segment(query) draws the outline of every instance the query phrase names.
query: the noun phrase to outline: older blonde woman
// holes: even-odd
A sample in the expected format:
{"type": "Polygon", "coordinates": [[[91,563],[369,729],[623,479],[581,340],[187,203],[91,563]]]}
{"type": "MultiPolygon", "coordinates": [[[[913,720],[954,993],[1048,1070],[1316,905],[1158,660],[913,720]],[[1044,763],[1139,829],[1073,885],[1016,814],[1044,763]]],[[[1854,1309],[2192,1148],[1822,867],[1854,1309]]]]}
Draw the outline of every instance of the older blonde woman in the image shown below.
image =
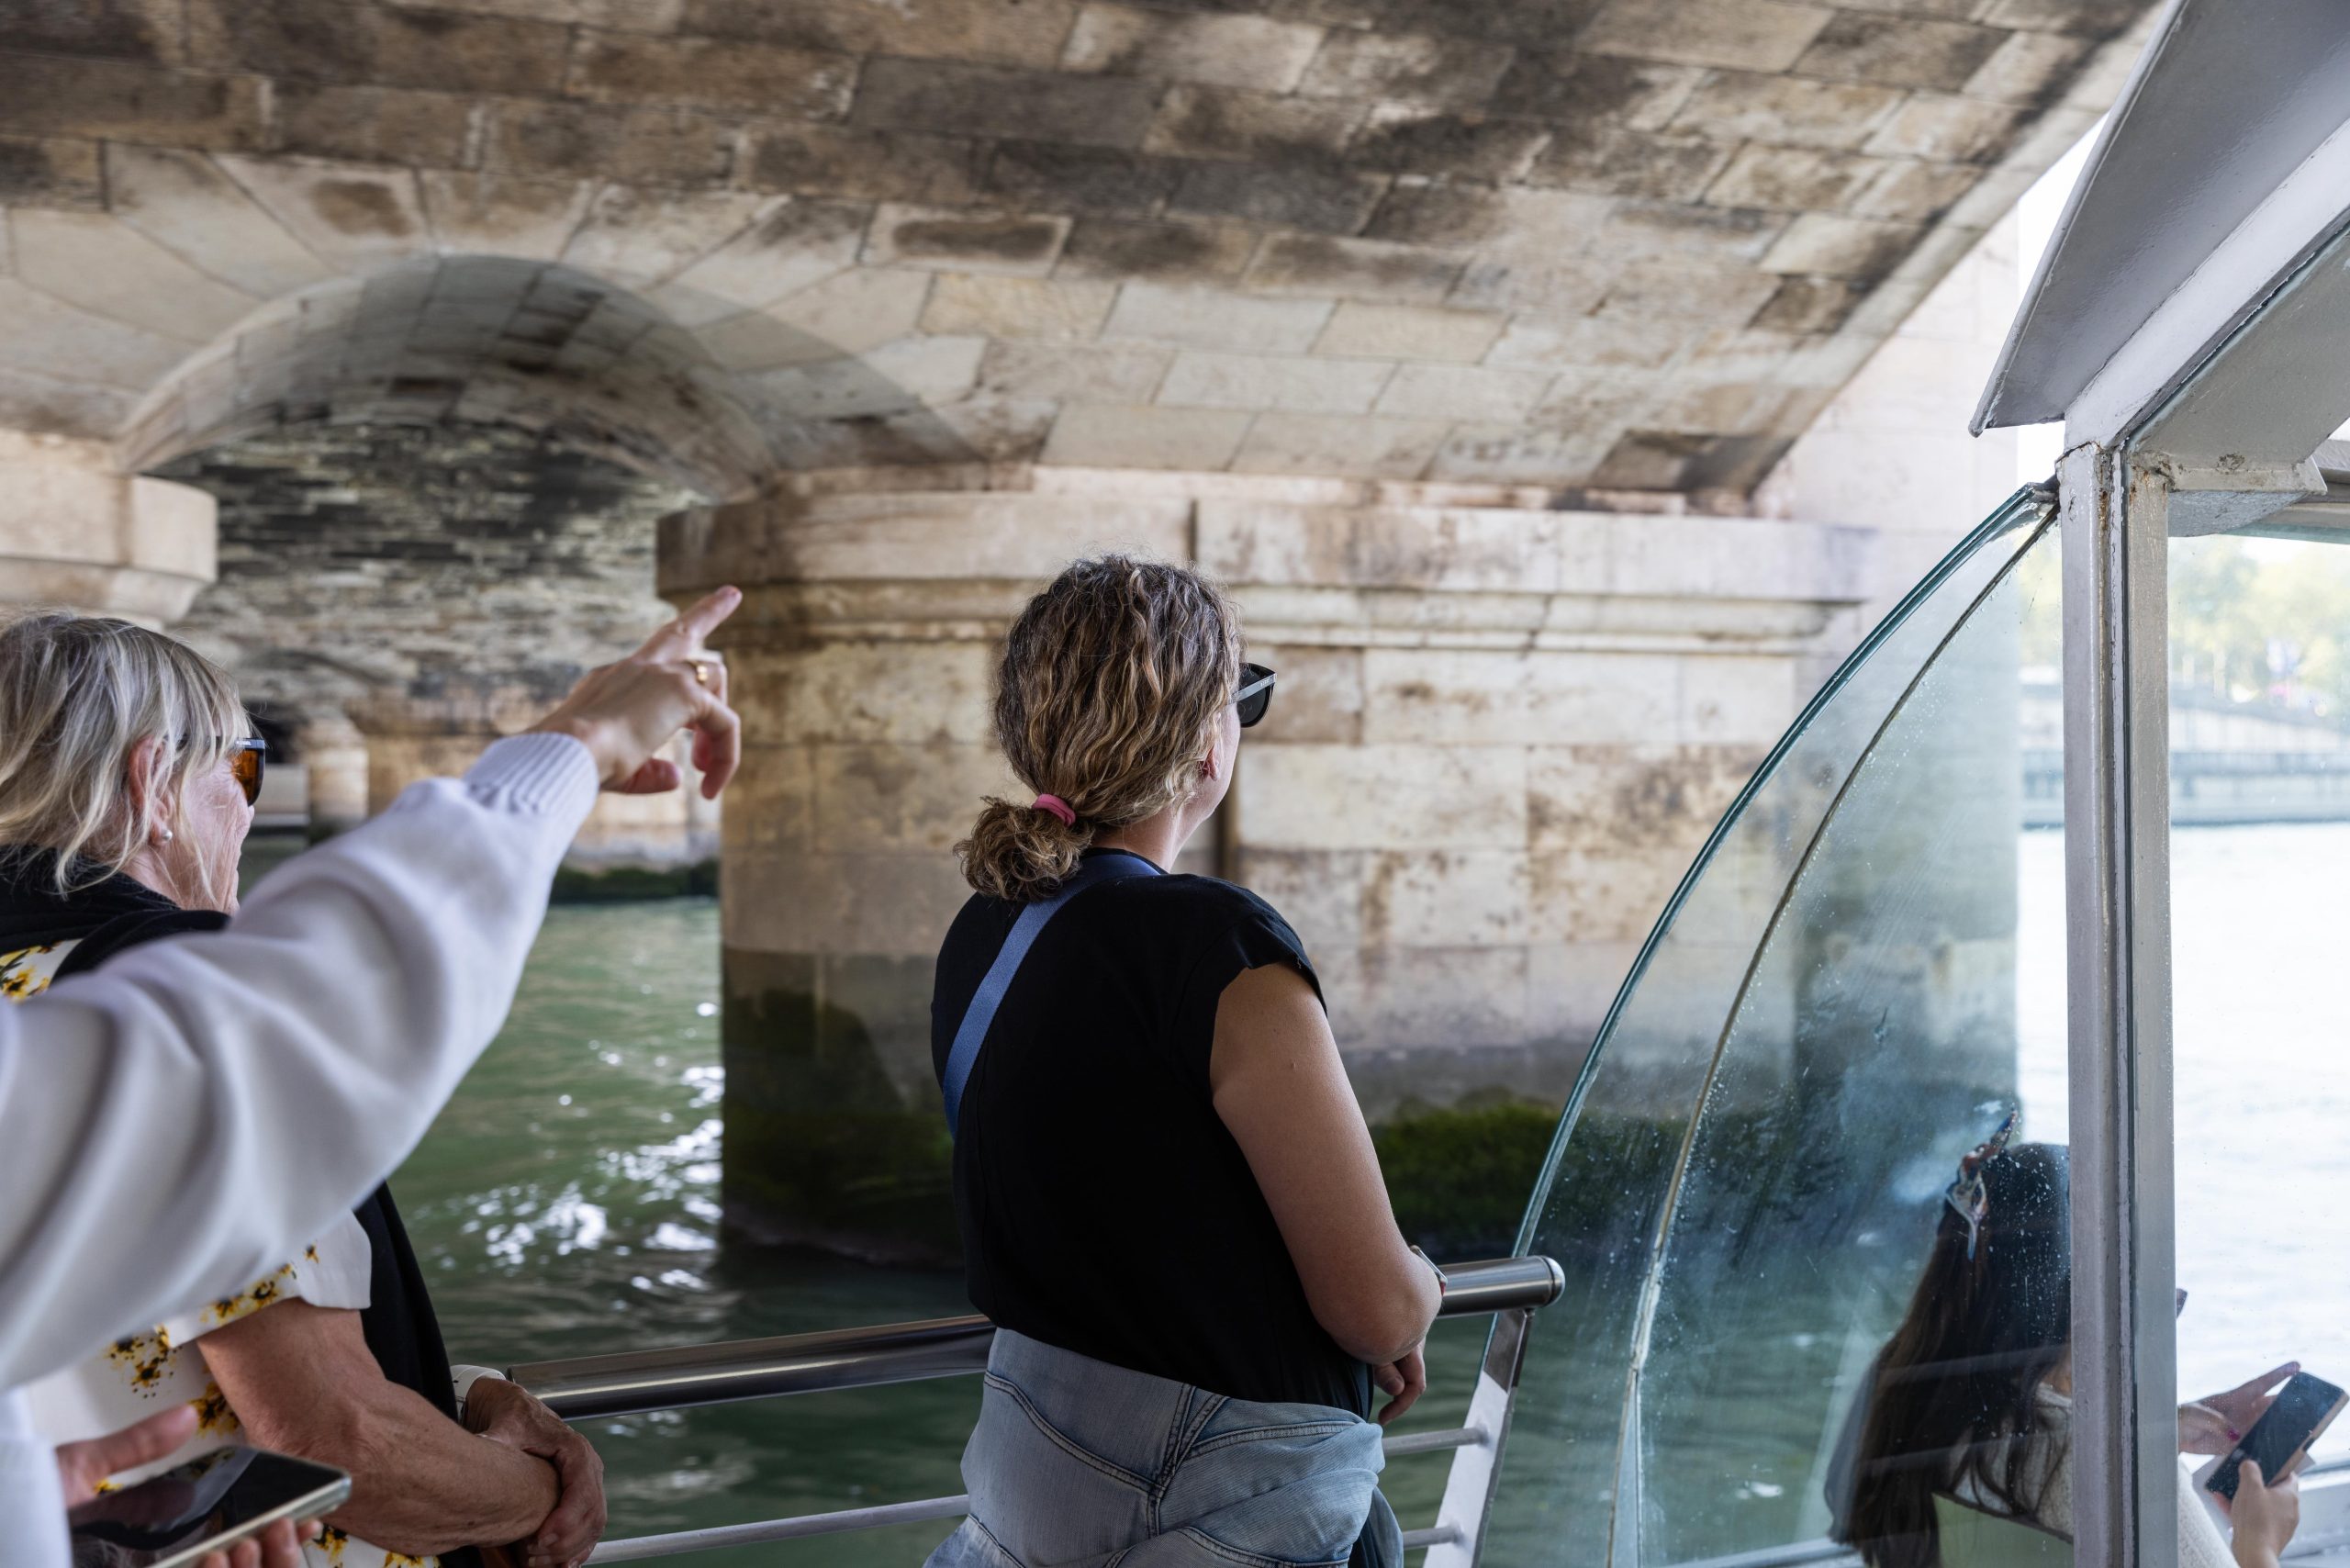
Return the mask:
{"type": "MultiPolygon", "coordinates": [[[[352,1215],[239,1293],[120,1340],[103,1355],[33,1385],[34,1419],[51,1439],[67,1441],[115,1429],[174,1400],[196,1405],[203,1420],[197,1435],[157,1467],[215,1446],[230,1434],[349,1470],[353,1496],[310,1553],[313,1563],[354,1568],[439,1562],[442,1568],[475,1568],[477,1546],[530,1540],[532,1561],[570,1564],[587,1556],[604,1521],[599,1464],[590,1446],[516,1386],[473,1372],[460,1389],[390,1192],[380,1187],[352,1215]]],[[[145,941],[221,927],[237,907],[237,865],[262,780],[265,753],[226,676],[173,639],[118,621],[44,613],[0,630],[0,735],[14,738],[0,764],[0,992],[19,1002],[145,941]]]]}

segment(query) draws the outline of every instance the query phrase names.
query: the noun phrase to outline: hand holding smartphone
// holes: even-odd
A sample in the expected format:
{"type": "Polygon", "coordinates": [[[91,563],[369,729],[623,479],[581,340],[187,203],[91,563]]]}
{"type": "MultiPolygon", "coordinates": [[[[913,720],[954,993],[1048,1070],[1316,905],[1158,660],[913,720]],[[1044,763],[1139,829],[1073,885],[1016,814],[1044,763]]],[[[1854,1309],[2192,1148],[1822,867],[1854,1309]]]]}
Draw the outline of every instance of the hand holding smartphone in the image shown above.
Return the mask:
{"type": "Polygon", "coordinates": [[[347,1473],[258,1448],[232,1447],[219,1450],[133,1485],[98,1496],[69,1509],[67,1518],[72,1536],[143,1551],[165,1552],[150,1568],[193,1568],[207,1555],[257,1537],[275,1522],[319,1518],[347,1502],[352,1485],[347,1473]]]}
{"type": "Polygon", "coordinates": [[[2303,1372],[2289,1378],[2271,1406],[2218,1464],[2204,1484],[2209,1490],[2232,1502],[2235,1496],[2240,1468],[2247,1460],[2257,1462],[2263,1474],[2271,1484],[2291,1475],[2316,1439],[2350,1402],[2350,1393],[2303,1372]]]}

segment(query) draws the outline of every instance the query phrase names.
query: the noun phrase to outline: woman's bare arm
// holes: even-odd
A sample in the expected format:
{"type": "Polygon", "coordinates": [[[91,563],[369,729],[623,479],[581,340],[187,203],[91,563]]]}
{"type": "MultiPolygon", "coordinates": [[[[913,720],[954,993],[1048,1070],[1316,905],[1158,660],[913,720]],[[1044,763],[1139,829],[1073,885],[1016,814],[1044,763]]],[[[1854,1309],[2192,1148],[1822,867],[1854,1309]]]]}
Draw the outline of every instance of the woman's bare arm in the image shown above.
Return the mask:
{"type": "Polygon", "coordinates": [[[1270,965],[1243,972],[1225,989],[1217,1010],[1210,1074],[1214,1108],[1242,1149],[1278,1224],[1316,1320],[1346,1351],[1376,1367],[1402,1360],[1417,1350],[1438,1308],[1440,1294],[1433,1272],[1411,1252],[1395,1223],[1375,1152],[1321,1005],[1305,978],[1286,966],[1270,965]]]}
{"type": "Polygon", "coordinates": [[[532,1536],[559,1500],[556,1473],[547,1462],[466,1430],[410,1390],[387,1382],[366,1345],[359,1314],[293,1300],[278,1303],[208,1334],[200,1342],[212,1374],[252,1443],[346,1470],[353,1476],[351,1500],[328,1521],[341,1529],[393,1551],[427,1556],[470,1545],[511,1543],[532,1536]]]}

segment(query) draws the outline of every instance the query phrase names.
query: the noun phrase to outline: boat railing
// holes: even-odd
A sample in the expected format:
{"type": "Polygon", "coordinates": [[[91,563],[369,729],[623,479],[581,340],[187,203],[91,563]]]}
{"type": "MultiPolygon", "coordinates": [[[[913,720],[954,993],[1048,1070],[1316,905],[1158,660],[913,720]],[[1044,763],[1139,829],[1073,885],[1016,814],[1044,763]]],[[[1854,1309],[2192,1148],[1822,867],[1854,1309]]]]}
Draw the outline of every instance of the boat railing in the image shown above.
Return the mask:
{"type": "MultiPolygon", "coordinates": [[[[975,1316],[516,1364],[507,1375],[572,1421],[981,1372],[986,1366],[994,1329],[985,1317],[975,1316]]],[[[1481,1462],[1456,1465],[1435,1526],[1405,1532],[1405,1546],[1451,1549],[1457,1568],[1473,1562],[1475,1534],[1482,1526],[1531,1313],[1557,1299],[1565,1285],[1561,1266],[1547,1257],[1524,1257],[1450,1265],[1440,1316],[1497,1316],[1468,1420],[1460,1428],[1390,1438],[1384,1446],[1390,1457],[1440,1451],[1472,1451],[1481,1462]]],[[[968,1497],[953,1495],[605,1541],[589,1560],[593,1565],[641,1562],[709,1550],[957,1518],[967,1510],[968,1497]]],[[[1430,1568],[1445,1568],[1432,1551],[1430,1568]]]]}

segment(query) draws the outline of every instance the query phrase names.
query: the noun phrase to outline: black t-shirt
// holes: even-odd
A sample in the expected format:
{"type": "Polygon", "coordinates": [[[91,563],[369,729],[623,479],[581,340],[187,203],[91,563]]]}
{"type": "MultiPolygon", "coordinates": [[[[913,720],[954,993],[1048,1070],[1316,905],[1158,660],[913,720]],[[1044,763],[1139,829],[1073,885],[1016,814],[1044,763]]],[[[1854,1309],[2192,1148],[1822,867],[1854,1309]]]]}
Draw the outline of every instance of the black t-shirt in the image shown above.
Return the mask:
{"type": "MultiPolygon", "coordinates": [[[[1341,1350],[1314,1318],[1292,1261],[1245,1158],[1213,1107],[1208,1076],[1216,1009],[1223,991],[1245,969],[1282,962],[1315,979],[1297,935],[1271,907],[1247,890],[1209,878],[1136,875],[1092,887],[1069,901],[1043,930],[1007,991],[965,1089],[954,1163],[955,1195],[971,1301],[1000,1326],[1086,1356],[1246,1400],[1314,1403],[1369,1414],[1369,1369],[1341,1350]]],[[[942,1076],[958,1024],[1024,906],[975,895],[956,918],[938,957],[932,1011],[934,1068],[942,1076]]]]}

